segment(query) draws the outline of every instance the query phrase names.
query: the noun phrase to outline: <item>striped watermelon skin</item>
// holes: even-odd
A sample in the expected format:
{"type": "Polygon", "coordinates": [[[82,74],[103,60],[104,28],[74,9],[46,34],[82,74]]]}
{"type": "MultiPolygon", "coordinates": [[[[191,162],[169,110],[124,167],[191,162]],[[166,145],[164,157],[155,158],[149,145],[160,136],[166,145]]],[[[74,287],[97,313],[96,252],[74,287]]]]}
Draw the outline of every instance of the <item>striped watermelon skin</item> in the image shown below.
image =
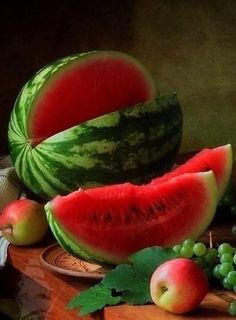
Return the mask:
{"type": "Polygon", "coordinates": [[[25,85],[18,96],[14,106],[14,110],[11,115],[10,126],[10,135],[11,133],[12,124],[13,124],[15,133],[20,137],[24,136],[24,138],[28,140],[28,127],[27,129],[28,119],[29,115],[36,96],[37,94],[50,77],[52,77],[57,71],[65,66],[71,62],[90,53],[84,53],[82,54],[77,54],[73,55],[60,59],[59,59],[52,64],[49,64],[35,73],[35,74],[25,85]]]}
{"type": "MultiPolygon", "coordinates": [[[[22,103],[21,99],[33,99],[34,93],[32,88],[32,92],[22,96],[17,101],[12,113],[9,128],[9,140],[10,152],[17,174],[29,189],[43,198],[50,199],[59,194],[63,195],[79,188],[87,188],[102,185],[120,183],[127,181],[138,183],[146,182],[153,177],[166,171],[173,165],[182,140],[182,112],[176,94],[161,96],[151,101],[104,115],[80,124],[52,136],[40,143],[33,148],[27,136],[26,123],[26,111],[19,107],[22,103]]],[[[30,107],[30,101],[25,105],[30,107]]]]}

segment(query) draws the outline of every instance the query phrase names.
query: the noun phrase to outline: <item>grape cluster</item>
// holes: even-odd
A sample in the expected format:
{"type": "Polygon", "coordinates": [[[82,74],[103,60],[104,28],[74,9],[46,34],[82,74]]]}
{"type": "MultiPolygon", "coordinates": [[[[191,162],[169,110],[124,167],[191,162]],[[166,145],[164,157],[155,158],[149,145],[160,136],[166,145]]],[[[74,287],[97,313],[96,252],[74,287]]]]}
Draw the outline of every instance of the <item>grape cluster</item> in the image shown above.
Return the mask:
{"type": "MultiPolygon", "coordinates": [[[[232,291],[236,293],[236,250],[228,243],[222,243],[216,248],[208,247],[202,242],[196,242],[191,239],[186,239],[180,244],[173,246],[173,250],[176,252],[179,257],[189,258],[192,259],[201,266],[201,267],[206,273],[209,279],[210,280],[214,280],[224,288],[232,291]]],[[[232,315],[236,316],[236,301],[229,302],[228,312],[232,315]]]]}
{"type": "Polygon", "coordinates": [[[210,248],[206,246],[203,242],[196,242],[191,239],[186,239],[180,244],[174,246],[173,249],[177,254],[179,257],[190,258],[192,259],[201,266],[201,267],[206,273],[210,279],[213,275],[213,270],[215,265],[216,265],[218,257],[218,252],[216,248],[210,248]]]}

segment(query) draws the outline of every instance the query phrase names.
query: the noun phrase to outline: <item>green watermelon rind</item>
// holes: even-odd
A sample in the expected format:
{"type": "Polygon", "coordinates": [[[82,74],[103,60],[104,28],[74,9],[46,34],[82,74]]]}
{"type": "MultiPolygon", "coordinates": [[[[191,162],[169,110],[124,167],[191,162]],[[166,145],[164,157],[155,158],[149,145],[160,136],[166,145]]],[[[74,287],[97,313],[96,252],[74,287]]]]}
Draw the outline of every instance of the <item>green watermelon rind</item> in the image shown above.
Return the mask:
{"type": "Polygon", "coordinates": [[[128,180],[135,183],[141,183],[149,180],[154,176],[168,170],[173,165],[182,140],[182,111],[175,93],[158,97],[154,100],[105,115],[80,124],[57,134],[45,140],[34,148],[27,142],[25,137],[15,123],[16,112],[13,111],[9,129],[10,152],[17,173],[28,188],[45,199],[49,199],[58,194],[66,194],[81,187],[86,188],[105,184],[122,183],[128,180]]]}
{"type": "Polygon", "coordinates": [[[51,230],[55,238],[60,245],[65,251],[74,256],[78,258],[79,257],[87,261],[91,262],[95,262],[108,263],[113,264],[113,261],[108,258],[104,259],[105,258],[99,255],[94,252],[92,256],[91,253],[87,253],[92,249],[90,247],[90,249],[84,244],[83,246],[82,242],[78,243],[75,238],[74,240],[72,235],[67,232],[66,233],[63,229],[53,216],[53,214],[51,210],[50,211],[50,206],[51,205],[47,204],[45,206],[45,210],[48,222],[51,230]]]}

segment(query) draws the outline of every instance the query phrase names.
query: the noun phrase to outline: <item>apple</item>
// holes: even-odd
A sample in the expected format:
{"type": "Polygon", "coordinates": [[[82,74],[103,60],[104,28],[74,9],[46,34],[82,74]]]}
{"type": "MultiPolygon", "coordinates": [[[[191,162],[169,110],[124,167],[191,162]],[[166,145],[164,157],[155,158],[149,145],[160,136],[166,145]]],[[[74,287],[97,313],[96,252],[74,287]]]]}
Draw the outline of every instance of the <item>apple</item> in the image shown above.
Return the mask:
{"type": "Polygon", "coordinates": [[[206,275],[199,265],[191,259],[183,258],[177,258],[175,259],[169,260],[160,265],[154,272],[150,281],[150,291],[153,302],[158,306],[170,312],[178,314],[186,313],[196,308],[201,302],[209,291],[209,283],[206,275]]]}
{"type": "Polygon", "coordinates": [[[15,245],[24,246],[31,245],[36,243],[43,239],[48,229],[48,225],[43,205],[33,200],[27,199],[20,199],[11,202],[5,207],[0,215],[0,230],[5,238],[11,243],[15,245]]]}

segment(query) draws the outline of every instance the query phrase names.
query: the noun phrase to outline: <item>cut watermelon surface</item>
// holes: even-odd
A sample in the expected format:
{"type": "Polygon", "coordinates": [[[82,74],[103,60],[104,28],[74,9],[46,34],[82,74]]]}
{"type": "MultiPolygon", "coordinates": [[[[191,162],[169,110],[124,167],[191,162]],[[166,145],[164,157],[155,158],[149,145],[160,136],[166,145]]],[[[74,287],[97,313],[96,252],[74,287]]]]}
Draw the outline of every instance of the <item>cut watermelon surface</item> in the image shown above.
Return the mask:
{"type": "Polygon", "coordinates": [[[93,259],[113,264],[124,262],[130,254],[143,248],[155,245],[166,246],[171,246],[178,243],[187,238],[197,239],[207,228],[214,216],[217,202],[217,190],[215,178],[212,171],[207,172],[183,174],[160,183],[137,186],[129,183],[77,191],[65,196],[58,196],[46,204],[45,208],[50,227],[57,240],[66,251],[89,260],[93,259]]]}
{"type": "MultiPolygon", "coordinates": [[[[28,135],[31,141],[34,145],[57,133],[99,116],[147,101],[155,98],[157,94],[155,82],[147,70],[143,67],[141,63],[134,58],[124,53],[112,51],[101,51],[99,52],[91,52],[87,54],[71,56],[69,58],[57,61],[47,71],[47,67],[38,73],[37,84],[41,80],[43,83],[40,91],[35,98],[29,114],[28,123],[28,135]]],[[[30,86],[35,84],[29,83],[30,86]]]]}
{"type": "Polygon", "coordinates": [[[214,173],[216,179],[218,190],[218,201],[221,199],[228,185],[232,170],[233,161],[232,148],[230,144],[225,145],[210,149],[208,148],[202,150],[189,159],[184,164],[180,165],[173,170],[163,175],[152,180],[152,184],[161,183],[166,181],[173,177],[186,173],[205,171],[212,170],[214,173]]]}

